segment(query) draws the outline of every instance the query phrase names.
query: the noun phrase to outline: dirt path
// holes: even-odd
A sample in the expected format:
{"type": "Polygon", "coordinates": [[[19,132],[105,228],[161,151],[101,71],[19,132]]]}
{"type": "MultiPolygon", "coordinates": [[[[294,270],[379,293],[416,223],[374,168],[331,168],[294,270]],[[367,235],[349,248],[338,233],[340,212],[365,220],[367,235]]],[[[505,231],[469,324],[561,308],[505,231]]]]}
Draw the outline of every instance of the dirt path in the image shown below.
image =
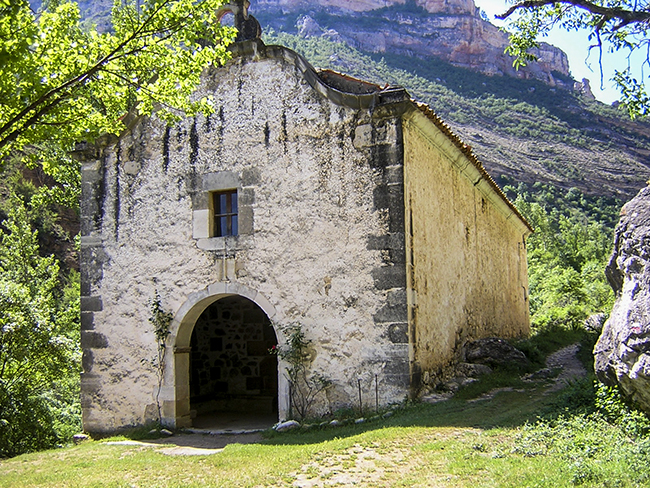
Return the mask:
{"type": "Polygon", "coordinates": [[[546,366],[552,369],[561,368],[561,371],[554,383],[548,390],[550,392],[562,389],[569,381],[580,378],[585,377],[587,372],[582,363],[577,357],[577,352],[579,351],[580,345],[576,343],[559,350],[549,356],[546,361],[546,366]]]}

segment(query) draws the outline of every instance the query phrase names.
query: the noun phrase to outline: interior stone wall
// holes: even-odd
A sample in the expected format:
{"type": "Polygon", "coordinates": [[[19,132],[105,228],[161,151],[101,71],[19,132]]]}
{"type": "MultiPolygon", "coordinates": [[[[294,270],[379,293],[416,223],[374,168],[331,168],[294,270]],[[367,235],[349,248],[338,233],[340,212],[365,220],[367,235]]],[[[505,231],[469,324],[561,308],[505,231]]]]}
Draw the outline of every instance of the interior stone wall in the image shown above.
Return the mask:
{"type": "Polygon", "coordinates": [[[243,297],[229,297],[219,300],[207,308],[199,318],[194,328],[191,341],[190,390],[191,407],[199,413],[232,409],[277,410],[277,357],[269,353],[269,349],[277,344],[277,338],[269,319],[255,303],[243,297]]]}

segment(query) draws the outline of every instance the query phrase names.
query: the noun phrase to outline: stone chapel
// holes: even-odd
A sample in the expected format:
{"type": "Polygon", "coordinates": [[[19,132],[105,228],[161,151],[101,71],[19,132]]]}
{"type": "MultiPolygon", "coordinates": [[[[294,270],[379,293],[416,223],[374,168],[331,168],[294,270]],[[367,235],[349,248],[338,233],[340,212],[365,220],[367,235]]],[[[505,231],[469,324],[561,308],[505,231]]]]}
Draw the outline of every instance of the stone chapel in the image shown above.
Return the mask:
{"type": "Polygon", "coordinates": [[[258,412],[280,421],[292,415],[291,388],[284,361],[268,351],[286,343],[287,328],[299,326],[310,345],[309,372],[328,378],[332,385],[315,397],[312,414],[321,415],[343,408],[365,405],[386,405],[414,397],[459,360],[465,342],[489,336],[518,337],[529,333],[526,237],[532,230],[469,149],[427,106],[413,101],[401,87],[382,87],[329,71],[317,71],[299,54],[280,46],[267,46],[255,35],[232,45],[233,57],[225,66],[206,71],[197,96],[212,95],[218,110],[208,117],[199,116],[168,126],[154,118],[138,117],[121,136],[86,150],[82,167],[82,401],[84,430],[91,432],[108,432],[157,420],[173,428],[191,426],[197,417],[212,412],[258,412]],[[173,315],[164,353],[160,382],[156,372],[157,343],[151,322],[151,304],[158,295],[161,307],[173,315]]]}

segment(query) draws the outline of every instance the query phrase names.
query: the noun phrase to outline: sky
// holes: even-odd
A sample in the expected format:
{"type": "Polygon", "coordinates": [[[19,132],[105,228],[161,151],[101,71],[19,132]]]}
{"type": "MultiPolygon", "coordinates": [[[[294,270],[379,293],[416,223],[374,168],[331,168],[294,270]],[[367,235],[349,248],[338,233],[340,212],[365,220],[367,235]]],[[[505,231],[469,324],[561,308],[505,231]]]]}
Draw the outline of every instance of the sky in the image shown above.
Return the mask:
{"type": "MultiPolygon", "coordinates": [[[[592,50],[591,56],[589,56],[589,43],[586,31],[568,32],[555,28],[548,37],[539,39],[539,40],[553,45],[563,50],[568,55],[570,70],[573,78],[579,81],[586,77],[589,81],[592,91],[595,97],[602,102],[609,104],[619,99],[620,94],[611,80],[615,68],[622,70],[628,65],[624,53],[603,53],[603,75],[602,91],[598,59],[598,54],[596,50],[592,50]]],[[[485,12],[492,23],[499,26],[504,23],[493,18],[495,15],[504,13],[508,7],[505,0],[475,0],[475,4],[485,12]]]]}

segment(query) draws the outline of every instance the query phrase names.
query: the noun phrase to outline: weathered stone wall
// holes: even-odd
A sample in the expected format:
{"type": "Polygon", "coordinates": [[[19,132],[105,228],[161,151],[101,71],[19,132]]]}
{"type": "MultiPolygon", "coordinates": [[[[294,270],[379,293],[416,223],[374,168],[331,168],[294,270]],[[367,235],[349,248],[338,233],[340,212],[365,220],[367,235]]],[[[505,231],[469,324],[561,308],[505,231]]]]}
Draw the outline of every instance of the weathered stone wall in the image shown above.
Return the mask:
{"type": "Polygon", "coordinates": [[[434,379],[454,360],[458,360],[464,344],[468,341],[490,336],[505,337],[521,336],[529,333],[528,294],[525,237],[530,231],[477,168],[423,112],[414,109],[404,120],[407,257],[410,320],[411,354],[413,374],[423,373],[423,380],[434,379]]]}
{"type": "MultiPolygon", "coordinates": [[[[165,377],[160,396],[165,422],[174,424],[189,416],[189,335],[197,314],[218,297],[211,289],[227,290],[223,296],[243,290],[265,306],[281,339],[283,326],[300,323],[314,347],[313,370],[331,378],[334,386],[318,401],[318,412],[356,404],[358,377],[367,382],[377,374],[381,404],[401,400],[408,390],[408,347],[403,335],[404,266],[403,221],[400,118],[388,113],[333,102],[301,60],[288,50],[237,57],[225,67],[206,72],[199,96],[213,95],[217,109],[212,116],[186,119],[169,128],[155,119],[140,119],[121,138],[84,165],[82,219],[84,373],[81,380],[85,430],[106,431],[155,419],[157,380],[153,369],[145,363],[155,357],[156,345],[149,317],[149,303],[157,290],[164,308],[177,314],[167,348],[165,377]],[[208,192],[225,188],[236,188],[240,196],[240,236],[223,238],[210,237],[208,192]]],[[[374,391],[364,387],[364,403],[374,399],[374,391]]],[[[286,415],[286,400],[280,399],[280,417],[286,415]]],[[[280,395],[287,395],[281,384],[280,395]]]]}

